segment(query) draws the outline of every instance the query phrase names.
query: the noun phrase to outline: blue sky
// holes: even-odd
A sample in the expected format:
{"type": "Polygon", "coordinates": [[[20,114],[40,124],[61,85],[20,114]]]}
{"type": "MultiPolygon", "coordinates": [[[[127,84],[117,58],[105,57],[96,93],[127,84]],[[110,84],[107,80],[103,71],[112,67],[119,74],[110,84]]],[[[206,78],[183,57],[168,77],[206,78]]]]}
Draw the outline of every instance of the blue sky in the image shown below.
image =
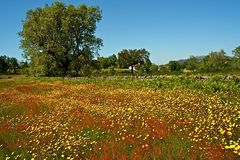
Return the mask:
{"type": "MultiPolygon", "coordinates": [[[[240,44],[240,0],[61,0],[62,2],[77,5],[83,3],[90,5],[99,6],[102,10],[103,19],[98,24],[96,35],[103,39],[104,45],[99,52],[101,56],[107,56],[115,54],[124,49],[146,48],[151,54],[150,59],[157,64],[163,64],[171,60],[187,58],[191,55],[205,55],[211,51],[223,49],[230,55],[232,50],[240,44]]],[[[22,28],[22,22],[25,18],[27,10],[48,4],[50,4],[55,1],[45,0],[1,0],[0,18],[1,22],[0,27],[0,55],[4,55],[13,56],[22,59],[21,55],[22,51],[19,47],[20,38],[17,34],[22,28]]]]}

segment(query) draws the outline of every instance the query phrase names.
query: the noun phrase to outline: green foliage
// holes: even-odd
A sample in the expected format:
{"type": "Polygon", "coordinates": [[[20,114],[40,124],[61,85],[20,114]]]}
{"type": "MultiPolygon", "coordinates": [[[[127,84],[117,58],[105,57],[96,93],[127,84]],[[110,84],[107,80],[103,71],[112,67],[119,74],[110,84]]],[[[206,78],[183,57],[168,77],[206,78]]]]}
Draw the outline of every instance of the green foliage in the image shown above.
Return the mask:
{"type": "Polygon", "coordinates": [[[0,115],[1,117],[12,116],[21,115],[25,113],[26,113],[26,109],[23,107],[19,106],[9,107],[4,104],[5,103],[0,103],[0,115]]]}
{"type": "Polygon", "coordinates": [[[7,58],[6,56],[0,56],[0,73],[6,73],[8,69],[7,58]]]}
{"type": "Polygon", "coordinates": [[[7,61],[8,67],[8,71],[9,73],[13,73],[16,74],[17,73],[17,69],[19,68],[18,60],[16,58],[12,57],[10,58],[8,58],[7,61]]]}
{"type": "Polygon", "coordinates": [[[199,68],[199,62],[200,62],[196,57],[192,56],[190,56],[190,58],[186,60],[185,65],[186,65],[186,69],[191,70],[195,70],[199,68]]]}
{"type": "MultiPolygon", "coordinates": [[[[161,139],[163,140],[157,141],[153,144],[155,148],[156,147],[162,148],[161,149],[161,153],[160,157],[155,157],[158,159],[170,159],[174,160],[181,159],[191,159],[190,156],[190,152],[189,152],[191,147],[191,143],[190,141],[186,139],[182,139],[182,138],[175,135],[168,137],[161,139]],[[166,149],[167,148],[169,149],[166,149]]],[[[193,156],[197,158],[197,157],[201,154],[197,155],[195,155],[193,156]]]]}
{"type": "Polygon", "coordinates": [[[159,73],[163,75],[165,74],[169,74],[170,71],[168,66],[166,65],[159,65],[159,73]]]}
{"type": "Polygon", "coordinates": [[[40,55],[35,55],[31,58],[30,67],[29,69],[30,73],[31,74],[35,76],[47,76],[57,74],[56,63],[52,57],[53,56],[50,56],[46,54],[42,54],[40,55]]]}
{"type": "Polygon", "coordinates": [[[240,46],[236,47],[233,51],[233,55],[238,58],[240,58],[240,46]]]}
{"type": "Polygon", "coordinates": [[[105,131],[93,128],[83,128],[80,133],[81,136],[84,137],[88,138],[91,141],[108,140],[111,139],[111,136],[105,131]]]}
{"type": "Polygon", "coordinates": [[[80,69],[85,68],[84,64],[90,64],[94,56],[102,44],[102,40],[94,36],[96,28],[96,23],[101,20],[101,10],[97,7],[90,7],[83,5],[76,7],[72,5],[66,5],[60,2],[56,2],[49,6],[47,5],[43,8],[35,8],[37,9],[27,11],[27,16],[23,23],[23,30],[19,33],[22,38],[21,43],[21,47],[23,48],[25,57],[30,57],[31,63],[30,68],[32,73],[40,76],[47,75],[61,75],[65,76],[71,69],[79,72],[80,69]],[[49,64],[53,63],[54,68],[49,68],[49,64]],[[51,57],[49,61],[45,62],[49,57],[51,57]]]}
{"type": "Polygon", "coordinates": [[[182,68],[180,63],[179,63],[175,61],[170,61],[168,65],[169,65],[169,69],[173,72],[180,71],[181,67],[182,68]]]}
{"type": "Polygon", "coordinates": [[[15,155],[20,155],[25,158],[30,159],[31,159],[31,154],[28,153],[25,149],[12,147],[10,146],[14,146],[12,145],[20,142],[18,142],[19,138],[27,139],[25,138],[27,138],[25,134],[21,133],[18,131],[14,129],[8,129],[10,130],[1,133],[0,136],[0,144],[4,144],[3,145],[0,149],[0,160],[8,159],[5,157],[8,157],[10,159],[14,159],[15,155]]]}
{"type": "Polygon", "coordinates": [[[148,59],[145,60],[147,61],[143,64],[138,67],[140,68],[136,68],[139,70],[140,74],[145,75],[146,74],[147,75],[152,73],[151,67],[152,65],[151,61],[148,59]]]}
{"type": "Polygon", "coordinates": [[[127,145],[124,149],[124,151],[127,155],[131,155],[134,149],[133,146],[129,145],[128,147],[127,145]]]}
{"type": "Polygon", "coordinates": [[[220,93],[218,94],[225,93],[233,94],[231,93],[240,94],[240,84],[234,80],[226,80],[222,77],[217,76],[209,77],[209,79],[203,80],[193,77],[192,77],[170,76],[169,77],[159,78],[147,79],[143,80],[133,79],[130,77],[127,79],[117,78],[113,79],[109,78],[110,79],[92,78],[86,78],[79,80],[81,81],[69,80],[65,81],[65,83],[83,84],[90,83],[101,85],[111,85],[118,86],[122,88],[126,87],[141,88],[162,89],[171,89],[182,88],[197,91],[201,90],[202,91],[209,94],[220,93]]]}
{"type": "Polygon", "coordinates": [[[235,71],[238,71],[240,67],[239,66],[240,62],[239,58],[236,57],[238,56],[232,57],[228,57],[224,51],[225,50],[222,50],[218,51],[214,51],[210,52],[207,56],[201,56],[197,57],[191,56],[187,59],[186,60],[172,61],[165,65],[161,65],[160,68],[160,72],[164,72],[166,74],[176,73],[180,73],[184,72],[189,74],[196,73],[227,73],[235,71]],[[167,71],[166,67],[170,67],[167,71]]]}
{"type": "Polygon", "coordinates": [[[28,75],[29,73],[29,65],[27,61],[21,61],[19,64],[19,73],[22,74],[28,75]]]}
{"type": "Polygon", "coordinates": [[[117,67],[118,63],[118,60],[115,54],[111,55],[113,56],[105,57],[98,57],[98,62],[100,66],[101,69],[106,69],[112,67],[117,67]]]}
{"type": "Polygon", "coordinates": [[[0,57],[0,73],[11,73],[16,74],[19,68],[19,64],[17,59],[13,57],[1,56],[0,57]]]}
{"type": "Polygon", "coordinates": [[[204,68],[208,71],[217,71],[222,70],[228,66],[228,59],[225,55],[226,53],[222,50],[221,50],[217,52],[210,52],[208,56],[205,57],[203,61],[204,65],[204,68]]]}
{"type": "Polygon", "coordinates": [[[153,74],[157,74],[159,70],[159,66],[155,64],[153,64],[150,66],[150,70],[153,74]]]}
{"type": "Polygon", "coordinates": [[[119,65],[121,68],[126,68],[131,67],[131,72],[133,76],[134,66],[137,65],[141,65],[147,63],[145,62],[149,63],[150,62],[149,58],[150,54],[146,49],[138,49],[130,50],[132,49],[128,50],[125,49],[123,50],[122,51],[118,53],[118,57],[119,65]]]}

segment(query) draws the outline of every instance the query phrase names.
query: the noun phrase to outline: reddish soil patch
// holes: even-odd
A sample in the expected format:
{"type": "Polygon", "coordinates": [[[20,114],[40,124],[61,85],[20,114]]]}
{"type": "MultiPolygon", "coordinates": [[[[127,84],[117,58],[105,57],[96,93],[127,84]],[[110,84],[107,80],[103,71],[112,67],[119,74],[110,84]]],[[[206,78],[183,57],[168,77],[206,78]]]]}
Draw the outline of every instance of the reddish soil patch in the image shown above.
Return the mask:
{"type": "Polygon", "coordinates": [[[16,87],[16,90],[19,91],[23,93],[27,93],[31,92],[32,88],[33,87],[29,84],[27,85],[20,85],[16,87]]]}
{"type": "Polygon", "coordinates": [[[13,129],[17,131],[21,131],[27,128],[27,126],[25,125],[14,125],[4,124],[0,124],[0,133],[5,132],[6,132],[10,129],[13,129]]]}
{"type": "Polygon", "coordinates": [[[205,149],[205,153],[207,157],[208,160],[225,160],[227,158],[229,160],[233,160],[237,159],[237,156],[229,150],[223,149],[225,148],[221,145],[211,144],[213,145],[208,145],[205,149]]]}
{"type": "Polygon", "coordinates": [[[94,154],[98,154],[101,156],[95,156],[91,157],[91,159],[102,160],[110,160],[114,159],[119,160],[125,160],[129,159],[126,154],[121,151],[116,144],[116,142],[108,142],[101,144],[101,147],[99,148],[94,149],[99,151],[96,152],[99,152],[94,154]]]}
{"type": "Polygon", "coordinates": [[[78,107],[74,107],[76,108],[71,109],[69,113],[69,115],[70,115],[80,120],[82,120],[82,122],[80,123],[75,124],[73,127],[73,129],[76,129],[74,130],[84,127],[85,125],[89,126],[96,127],[96,126],[102,128],[108,128],[112,122],[108,119],[105,117],[101,115],[100,117],[100,115],[96,117],[94,117],[90,114],[85,111],[84,108],[78,107]]]}
{"type": "Polygon", "coordinates": [[[13,99],[19,95],[17,93],[9,92],[7,93],[0,93],[0,100],[8,101],[13,99]]]}
{"type": "Polygon", "coordinates": [[[143,160],[147,159],[147,155],[150,148],[148,147],[144,147],[140,146],[134,149],[130,159],[135,160],[143,160]]]}
{"type": "Polygon", "coordinates": [[[156,118],[149,118],[151,119],[147,119],[146,122],[149,130],[150,128],[151,132],[150,131],[151,135],[150,136],[157,138],[161,138],[167,136],[169,136],[171,134],[170,127],[169,129],[168,124],[156,118]]]}
{"type": "Polygon", "coordinates": [[[89,114],[85,112],[83,108],[81,108],[77,107],[79,108],[74,108],[70,110],[69,115],[69,116],[73,116],[75,118],[79,120],[79,122],[76,123],[71,126],[72,130],[76,130],[75,131],[82,128],[83,127],[89,126],[87,127],[93,126],[93,128],[96,123],[93,117],[89,114]],[[81,120],[81,123],[80,121],[81,120]]]}

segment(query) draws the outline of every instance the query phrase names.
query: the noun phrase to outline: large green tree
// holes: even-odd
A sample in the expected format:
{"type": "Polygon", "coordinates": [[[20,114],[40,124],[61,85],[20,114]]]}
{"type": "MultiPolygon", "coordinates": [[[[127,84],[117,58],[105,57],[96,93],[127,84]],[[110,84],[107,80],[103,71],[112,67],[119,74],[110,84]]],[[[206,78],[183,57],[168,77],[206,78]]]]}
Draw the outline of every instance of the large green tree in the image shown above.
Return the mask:
{"type": "Polygon", "coordinates": [[[121,68],[126,68],[131,67],[131,72],[133,76],[134,72],[133,74],[134,70],[134,66],[138,64],[140,65],[144,64],[149,61],[149,59],[150,53],[145,49],[135,49],[131,50],[133,49],[127,50],[128,49],[123,49],[122,51],[118,53],[118,58],[119,64],[121,68]]]}
{"type": "Polygon", "coordinates": [[[55,68],[51,70],[56,70],[60,74],[64,76],[70,70],[70,66],[73,66],[73,69],[80,70],[83,64],[90,63],[96,54],[102,44],[102,40],[94,35],[96,30],[96,23],[101,20],[101,10],[97,7],[87,6],[83,4],[76,7],[72,5],[66,5],[60,2],[55,2],[50,6],[46,5],[46,6],[42,8],[38,8],[28,11],[26,18],[23,22],[23,30],[19,33],[22,38],[21,43],[21,47],[23,48],[25,56],[30,58],[31,62],[36,64],[29,65],[35,68],[40,67],[39,71],[48,72],[48,68],[45,64],[54,64],[55,68]],[[45,63],[47,58],[49,62],[45,63]]]}

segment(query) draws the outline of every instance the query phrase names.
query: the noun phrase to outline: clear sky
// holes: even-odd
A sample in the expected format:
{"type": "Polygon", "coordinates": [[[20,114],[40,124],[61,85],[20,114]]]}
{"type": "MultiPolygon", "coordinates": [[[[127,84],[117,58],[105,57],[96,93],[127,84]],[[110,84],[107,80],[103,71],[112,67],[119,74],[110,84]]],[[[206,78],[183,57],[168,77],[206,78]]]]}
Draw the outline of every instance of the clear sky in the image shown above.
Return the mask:
{"type": "MultiPolygon", "coordinates": [[[[102,10],[103,19],[98,24],[96,35],[103,39],[104,45],[99,52],[101,56],[108,56],[117,53],[123,49],[132,49],[145,48],[151,53],[150,57],[152,61],[157,64],[163,64],[171,60],[187,58],[191,55],[205,55],[211,51],[223,49],[230,55],[232,50],[240,44],[240,0],[61,0],[62,2],[77,5],[83,3],[90,5],[99,6],[102,10]]],[[[22,51],[19,47],[20,38],[17,34],[22,28],[22,22],[25,18],[27,10],[34,8],[43,6],[46,4],[50,4],[55,1],[45,0],[1,0],[0,18],[1,22],[0,27],[0,55],[4,55],[13,56],[22,59],[22,51]]]]}

